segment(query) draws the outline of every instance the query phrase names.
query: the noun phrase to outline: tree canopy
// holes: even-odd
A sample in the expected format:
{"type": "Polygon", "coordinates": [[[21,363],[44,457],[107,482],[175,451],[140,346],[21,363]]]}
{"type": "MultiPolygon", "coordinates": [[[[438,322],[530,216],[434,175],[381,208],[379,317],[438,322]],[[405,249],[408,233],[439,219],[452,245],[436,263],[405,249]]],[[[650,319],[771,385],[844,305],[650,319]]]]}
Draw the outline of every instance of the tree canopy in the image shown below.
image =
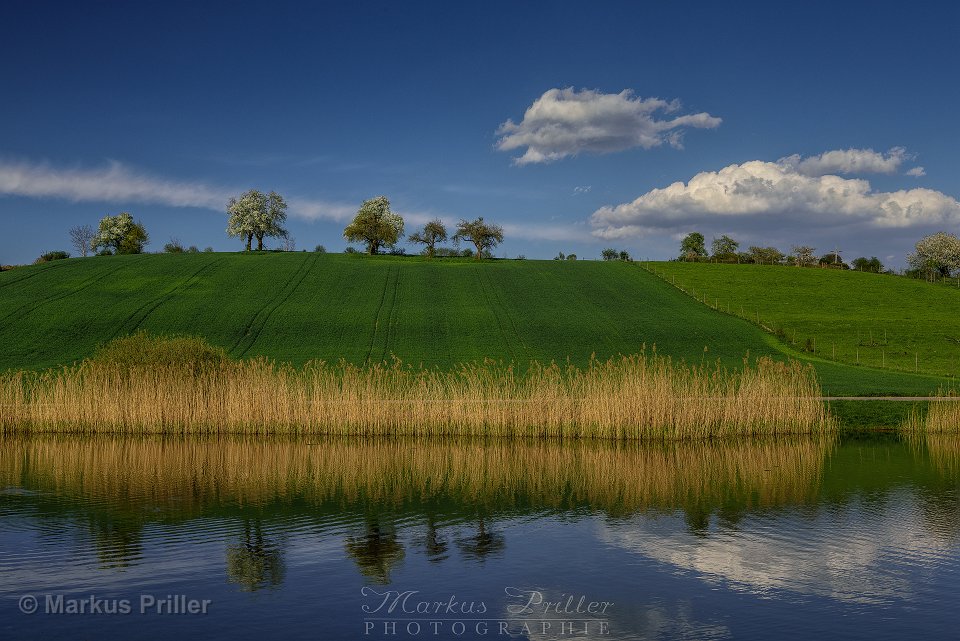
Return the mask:
{"type": "Polygon", "coordinates": [[[907,262],[912,269],[928,273],[933,273],[942,276],[949,276],[953,271],[960,270],[960,238],[954,235],[943,232],[926,236],[916,243],[914,252],[907,255],[907,262]]]}
{"type": "Polygon", "coordinates": [[[120,254],[133,254],[142,253],[143,249],[149,242],[149,237],[143,225],[139,222],[135,222],[130,214],[125,211],[115,216],[104,216],[99,223],[98,230],[91,242],[91,249],[96,250],[102,248],[108,252],[112,251],[120,254]]]}
{"type": "Polygon", "coordinates": [[[799,267],[809,266],[816,264],[815,248],[810,246],[793,246],[791,256],[795,265],[799,267]]]}
{"type": "Polygon", "coordinates": [[[474,244],[476,248],[476,260],[482,259],[484,252],[489,250],[503,242],[504,234],[501,226],[485,222],[482,216],[472,221],[461,220],[458,224],[456,233],[453,238],[457,241],[464,240],[474,244]]]}
{"type": "Polygon", "coordinates": [[[721,259],[729,259],[737,257],[737,251],[740,244],[728,235],[722,235],[721,237],[712,239],[712,254],[714,258],[721,259]]]}
{"type": "Polygon", "coordinates": [[[282,226],[286,219],[287,205],[283,197],[272,190],[268,195],[252,188],[237,198],[231,198],[227,206],[229,216],[227,234],[232,237],[239,237],[245,239],[247,252],[251,250],[252,240],[256,236],[258,243],[257,250],[263,250],[263,238],[270,237],[286,238],[287,230],[282,226]]]}
{"type": "Polygon", "coordinates": [[[438,242],[445,242],[448,238],[448,231],[439,218],[426,223],[423,230],[410,235],[408,239],[411,243],[423,244],[426,246],[424,252],[428,257],[435,257],[435,247],[438,242]]]}
{"type": "Polygon", "coordinates": [[[707,251],[705,245],[705,240],[703,235],[697,232],[691,232],[681,241],[681,258],[687,260],[695,260],[699,258],[707,256],[707,251]]]}
{"type": "Polygon", "coordinates": [[[363,202],[354,219],[344,230],[344,238],[352,242],[364,242],[367,246],[367,252],[371,255],[378,253],[381,247],[391,247],[396,244],[403,235],[404,223],[402,217],[391,210],[389,199],[385,196],[379,196],[363,202]]]}

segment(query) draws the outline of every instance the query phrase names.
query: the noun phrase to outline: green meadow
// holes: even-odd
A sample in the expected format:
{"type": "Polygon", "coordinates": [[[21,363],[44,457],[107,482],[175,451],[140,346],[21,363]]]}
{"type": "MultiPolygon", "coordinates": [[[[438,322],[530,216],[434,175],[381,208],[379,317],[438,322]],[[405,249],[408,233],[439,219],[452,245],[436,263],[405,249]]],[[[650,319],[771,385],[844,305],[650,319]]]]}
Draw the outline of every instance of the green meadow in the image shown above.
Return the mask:
{"type": "Polygon", "coordinates": [[[786,346],[833,362],[906,372],[917,372],[941,376],[956,376],[960,368],[960,288],[890,275],[837,270],[754,265],[670,263],[649,263],[651,269],[711,306],[760,324],[776,333],[786,346]]]}
{"type": "Polygon", "coordinates": [[[0,370],[48,368],[81,360],[111,339],[141,330],[158,334],[196,334],[225,349],[233,358],[264,356],[298,365],[316,359],[364,364],[400,359],[410,365],[446,368],[487,358],[524,365],[532,360],[566,362],[582,366],[592,359],[652,350],[689,363],[719,362],[737,367],[747,355],[799,358],[815,364],[825,395],[923,395],[949,385],[952,357],[960,357],[960,346],[946,338],[960,335],[960,292],[899,278],[824,270],[655,263],[656,270],[708,294],[707,306],[639,265],[625,262],[441,259],[437,258],[290,253],[131,255],[66,260],[0,272],[0,370]],[[759,309],[762,325],[785,331],[783,339],[738,316],[741,304],[747,317],[759,309]],[[878,343],[861,346],[859,367],[851,356],[857,339],[878,343]],[[807,335],[817,340],[816,353],[801,351],[807,335]],[[918,353],[921,375],[910,371],[914,352],[918,353]],[[885,369],[877,359],[879,349],[887,349],[885,369]],[[837,344],[836,358],[824,349],[837,344]]]}

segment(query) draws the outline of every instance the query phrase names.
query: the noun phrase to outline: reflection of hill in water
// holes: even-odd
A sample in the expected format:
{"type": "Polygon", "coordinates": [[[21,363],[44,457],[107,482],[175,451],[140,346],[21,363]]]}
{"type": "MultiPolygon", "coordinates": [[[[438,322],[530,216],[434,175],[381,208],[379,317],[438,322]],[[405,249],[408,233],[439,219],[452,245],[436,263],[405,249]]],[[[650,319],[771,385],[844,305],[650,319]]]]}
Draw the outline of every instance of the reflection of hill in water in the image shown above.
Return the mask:
{"type": "Polygon", "coordinates": [[[747,509],[809,503],[817,493],[825,457],[831,448],[824,441],[804,440],[749,441],[655,445],[582,442],[428,442],[393,440],[371,442],[223,439],[44,438],[8,438],[0,441],[0,483],[88,501],[91,506],[121,510],[149,505],[156,519],[187,518],[215,510],[303,503],[363,514],[372,509],[420,511],[423,506],[466,515],[548,509],[591,508],[615,517],[645,510],[692,510],[697,513],[723,506],[747,509]]]}

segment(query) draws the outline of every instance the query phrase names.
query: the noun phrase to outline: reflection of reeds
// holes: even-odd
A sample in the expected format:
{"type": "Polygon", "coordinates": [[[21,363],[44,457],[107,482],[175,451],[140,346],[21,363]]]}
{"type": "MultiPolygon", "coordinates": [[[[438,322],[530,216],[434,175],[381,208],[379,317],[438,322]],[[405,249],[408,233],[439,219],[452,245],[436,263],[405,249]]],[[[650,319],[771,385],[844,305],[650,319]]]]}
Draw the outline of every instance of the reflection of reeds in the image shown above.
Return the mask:
{"type": "Polygon", "coordinates": [[[586,368],[534,365],[522,375],[509,366],[491,362],[448,371],[415,369],[399,365],[362,367],[316,363],[300,368],[258,360],[186,370],[175,366],[129,369],[106,363],[91,362],[38,374],[17,373],[0,376],[0,423],[6,429],[102,432],[274,432],[380,435],[562,436],[608,438],[700,438],[712,436],[820,432],[833,427],[821,401],[812,368],[761,359],[738,370],[678,365],[663,357],[640,355],[595,362],[586,368]]]}
{"type": "Polygon", "coordinates": [[[67,496],[150,503],[188,514],[217,503],[254,504],[295,498],[318,504],[398,506],[433,500],[454,499],[458,505],[508,507],[512,504],[553,508],[585,505],[619,515],[645,509],[675,509],[691,505],[735,504],[746,507],[807,503],[817,490],[829,443],[823,439],[733,440],[711,443],[688,442],[656,445],[579,442],[497,441],[445,442],[398,439],[367,441],[330,440],[311,444],[300,440],[251,438],[198,439],[46,437],[7,437],[0,440],[0,484],[14,484],[67,496]]]}
{"type": "Polygon", "coordinates": [[[921,434],[910,434],[908,437],[916,449],[925,446],[927,454],[933,466],[946,476],[956,478],[960,473],[960,435],[956,434],[934,433],[921,434]]]}

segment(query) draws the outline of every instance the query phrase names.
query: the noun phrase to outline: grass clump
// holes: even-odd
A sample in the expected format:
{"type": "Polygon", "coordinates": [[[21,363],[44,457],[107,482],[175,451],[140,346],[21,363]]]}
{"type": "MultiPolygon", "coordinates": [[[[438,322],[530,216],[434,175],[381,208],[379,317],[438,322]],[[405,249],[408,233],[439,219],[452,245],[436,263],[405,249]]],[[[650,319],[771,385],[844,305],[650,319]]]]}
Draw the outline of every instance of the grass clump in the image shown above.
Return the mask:
{"type": "Polygon", "coordinates": [[[92,357],[85,362],[86,367],[117,371],[130,370],[182,370],[187,373],[196,374],[213,369],[222,369],[231,361],[223,349],[209,344],[204,338],[195,336],[156,336],[143,331],[138,331],[132,335],[116,338],[98,348],[92,357]]]}

